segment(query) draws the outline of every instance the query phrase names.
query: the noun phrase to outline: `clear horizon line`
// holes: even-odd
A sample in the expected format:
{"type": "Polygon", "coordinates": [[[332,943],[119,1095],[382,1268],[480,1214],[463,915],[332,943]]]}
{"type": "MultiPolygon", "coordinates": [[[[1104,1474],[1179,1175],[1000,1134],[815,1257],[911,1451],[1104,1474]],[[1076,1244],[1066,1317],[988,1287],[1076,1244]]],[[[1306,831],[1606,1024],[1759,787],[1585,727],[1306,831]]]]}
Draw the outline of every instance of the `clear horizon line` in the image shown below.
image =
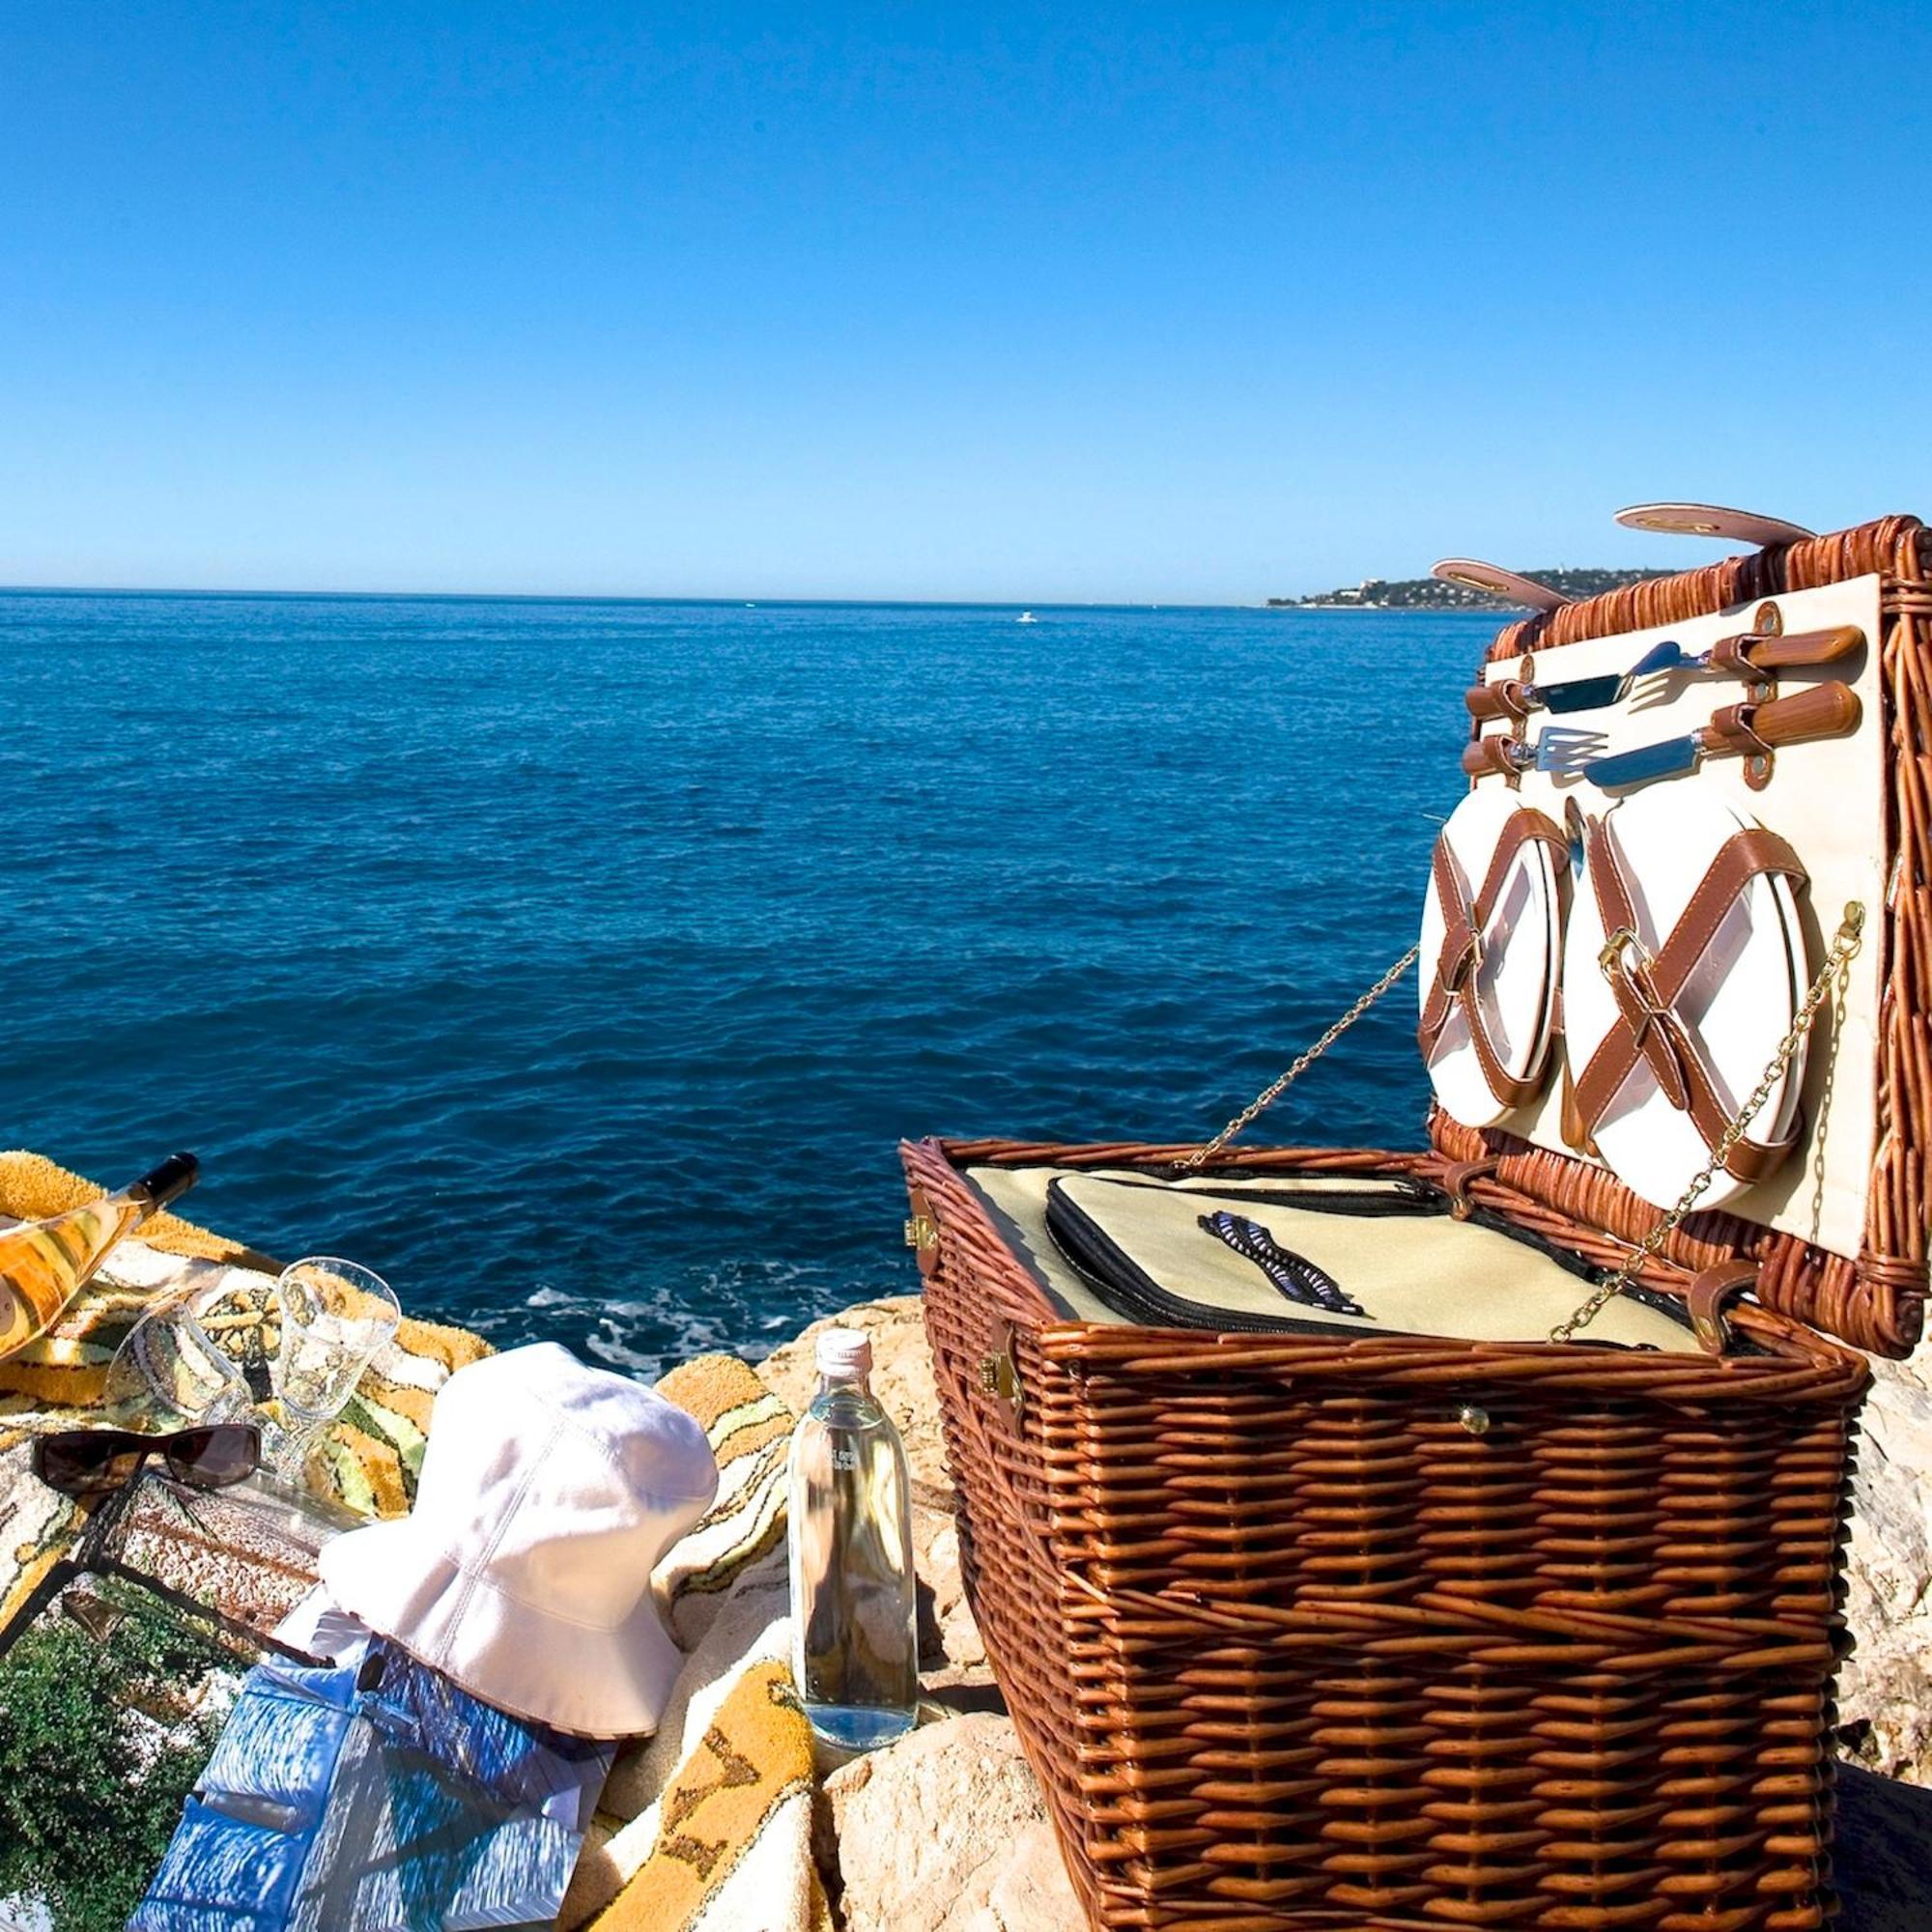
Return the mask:
{"type": "Polygon", "coordinates": [[[281,600],[456,601],[610,604],[828,607],[860,606],[946,609],[1082,610],[1239,610],[1267,608],[1266,599],[1075,599],[1064,597],[1008,597],[809,596],[786,593],[753,597],[726,594],[563,591],[487,591],[221,587],[176,585],[0,583],[0,596],[85,597],[109,596],[281,600]]]}

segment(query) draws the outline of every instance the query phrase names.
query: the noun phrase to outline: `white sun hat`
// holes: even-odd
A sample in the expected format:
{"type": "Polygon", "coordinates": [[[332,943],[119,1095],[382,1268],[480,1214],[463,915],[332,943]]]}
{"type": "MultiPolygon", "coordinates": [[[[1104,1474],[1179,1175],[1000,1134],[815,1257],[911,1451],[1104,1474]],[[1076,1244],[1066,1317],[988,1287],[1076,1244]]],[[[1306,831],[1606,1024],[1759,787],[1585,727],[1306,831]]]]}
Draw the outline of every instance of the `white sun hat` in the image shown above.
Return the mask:
{"type": "Polygon", "coordinates": [[[710,1445],[697,1420],[637,1381],[581,1364],[558,1344],[537,1344],[485,1359],[453,1374],[437,1398],[413,1512],[408,1519],[349,1532],[323,1549],[319,1576],[335,1604],[485,1702],[516,1716],[587,1738],[618,1738],[652,1732],[661,1718],[683,1660],[661,1621],[651,1583],[652,1568],[711,1504],[719,1476],[710,1445]]]}

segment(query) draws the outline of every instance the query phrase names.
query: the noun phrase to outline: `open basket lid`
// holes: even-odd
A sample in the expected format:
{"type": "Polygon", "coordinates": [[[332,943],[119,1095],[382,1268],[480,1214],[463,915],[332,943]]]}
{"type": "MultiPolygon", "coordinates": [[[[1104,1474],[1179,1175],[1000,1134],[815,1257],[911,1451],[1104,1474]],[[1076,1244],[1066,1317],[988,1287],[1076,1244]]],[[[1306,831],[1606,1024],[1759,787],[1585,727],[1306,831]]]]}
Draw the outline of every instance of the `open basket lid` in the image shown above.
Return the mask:
{"type": "MultiPolygon", "coordinates": [[[[1756,1264],[1760,1303],[1875,1354],[1905,1356],[1921,1335],[1932,1194],[1932,534],[1916,518],[1892,517],[1837,533],[1785,543],[1559,607],[1506,625],[1489,649],[1481,677],[1517,691],[1624,672],[1667,641],[1693,658],[1729,639],[1858,626],[1867,641],[1854,657],[1753,684],[1748,665],[1686,671],[1623,692],[1616,705],[1557,721],[1604,731],[1608,753],[1662,744],[1706,725],[1726,705],[1846,683],[1860,701],[1858,728],[1830,740],[1782,746],[1770,756],[1708,755],[1694,783],[1654,787],[1696,804],[1696,816],[1764,831],[1798,854],[1805,876],[1794,887],[1756,881],[1759,926],[1790,924],[1794,1002],[1822,964],[1847,904],[1863,907],[1862,941],[1820,1014],[1801,1068],[1759,1117],[1765,1135],[1793,1142],[1767,1177],[1721,1186],[1665,1242],[1662,1258],[1690,1271],[1740,1258],[1756,1264]]],[[[1599,1137],[1580,1117],[1562,1042],[1533,1098],[1490,1111],[1435,1105],[1430,1139],[1472,1193],[1491,1187],[1506,1212],[1560,1218],[1635,1244],[1655,1229],[1673,1166],[1651,1151],[1628,1125],[1599,1137]]],[[[1475,785],[1552,823],[1573,842],[1643,792],[1602,791],[1579,770],[1530,770],[1477,779],[1475,785]]],[[[1588,875],[1550,847],[1574,939],[1588,875]]],[[[1603,1031],[1596,987],[1573,996],[1566,960],[1562,1021],[1603,1031]]],[[[1472,735],[1536,737],[1541,721],[1508,713],[1474,726],[1472,735]]],[[[1654,847],[1662,813],[1654,794],[1622,822],[1654,847]]],[[[1593,894],[1581,923],[1604,923],[1593,894]]]]}

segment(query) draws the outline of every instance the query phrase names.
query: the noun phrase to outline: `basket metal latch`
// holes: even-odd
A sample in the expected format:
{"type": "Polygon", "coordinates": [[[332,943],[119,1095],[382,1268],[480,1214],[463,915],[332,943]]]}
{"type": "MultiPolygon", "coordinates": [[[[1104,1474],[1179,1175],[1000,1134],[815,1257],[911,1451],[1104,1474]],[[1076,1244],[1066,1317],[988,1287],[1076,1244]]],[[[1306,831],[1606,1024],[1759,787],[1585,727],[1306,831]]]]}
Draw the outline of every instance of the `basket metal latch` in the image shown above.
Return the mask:
{"type": "Polygon", "coordinates": [[[913,1211],[903,1222],[904,1244],[915,1252],[918,1266],[923,1276],[929,1276],[937,1269],[939,1255],[939,1227],[923,1195],[916,1191],[909,1197],[913,1211]]]}
{"type": "Polygon", "coordinates": [[[1011,1421],[1016,1427],[1024,1410],[1025,1393],[1012,1351],[1012,1329],[1005,1326],[997,1339],[995,1348],[980,1361],[978,1373],[979,1384],[983,1392],[993,1396],[1008,1407],[1011,1421]]]}

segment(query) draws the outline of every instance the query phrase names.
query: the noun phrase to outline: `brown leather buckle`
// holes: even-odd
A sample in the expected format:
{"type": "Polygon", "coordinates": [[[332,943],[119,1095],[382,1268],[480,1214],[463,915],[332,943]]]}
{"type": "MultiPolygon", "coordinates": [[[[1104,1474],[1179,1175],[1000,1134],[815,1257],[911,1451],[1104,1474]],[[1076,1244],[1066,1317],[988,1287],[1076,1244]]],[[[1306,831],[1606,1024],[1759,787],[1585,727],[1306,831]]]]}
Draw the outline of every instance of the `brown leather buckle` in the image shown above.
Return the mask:
{"type": "Polygon", "coordinates": [[[1605,943],[1599,956],[1600,967],[1614,988],[1621,982],[1648,1024],[1660,1024],[1672,1018],[1672,1008],[1657,994],[1654,977],[1655,959],[1648,953],[1629,927],[1620,927],[1605,943]]]}
{"type": "Polygon", "coordinates": [[[1695,1275],[1685,1298],[1695,1337],[1706,1351],[1721,1359],[1728,1352],[1731,1337],[1724,1312],[1728,1304],[1756,1283],[1759,1271],[1756,1264],[1740,1261],[1711,1264],[1695,1275]]]}
{"type": "Polygon", "coordinates": [[[1635,932],[1630,926],[1620,926],[1607,936],[1599,954],[1599,967],[1606,978],[1619,971],[1628,971],[1625,961],[1626,950],[1635,948],[1641,956],[1642,949],[1635,932]]]}
{"type": "Polygon", "coordinates": [[[1497,1155],[1471,1160],[1451,1162],[1443,1170],[1441,1184],[1449,1200],[1452,1217],[1458,1220],[1467,1219],[1476,1205],[1468,1197],[1468,1187],[1473,1180],[1493,1176],[1499,1168],[1501,1156],[1497,1155]]]}
{"type": "Polygon", "coordinates": [[[1445,954],[1437,963],[1436,978],[1445,992],[1454,993],[1460,990],[1472,975],[1479,971],[1485,955],[1481,933],[1471,924],[1465,927],[1464,935],[1452,960],[1445,954]]]}

